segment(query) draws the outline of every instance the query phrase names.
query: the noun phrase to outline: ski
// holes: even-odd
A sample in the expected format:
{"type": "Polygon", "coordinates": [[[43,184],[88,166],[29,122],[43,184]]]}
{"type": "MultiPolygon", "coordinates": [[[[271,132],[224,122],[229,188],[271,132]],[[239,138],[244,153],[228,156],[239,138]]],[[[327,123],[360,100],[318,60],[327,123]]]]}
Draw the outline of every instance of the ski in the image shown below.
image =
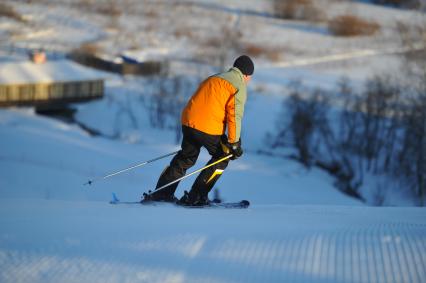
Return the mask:
{"type": "Polygon", "coordinates": [[[215,208],[238,209],[242,209],[250,207],[250,203],[248,200],[244,200],[237,202],[223,202],[219,203],[215,202],[212,202],[206,205],[200,206],[195,206],[181,205],[176,203],[170,202],[148,201],[143,202],[137,201],[120,201],[114,192],[112,195],[112,199],[109,204],[118,205],[131,205],[152,206],[171,205],[186,208],[198,209],[205,208],[215,208]]]}
{"type": "Polygon", "coordinates": [[[202,208],[218,208],[237,209],[242,209],[247,208],[250,206],[250,202],[247,200],[241,200],[243,201],[235,202],[222,202],[220,203],[212,202],[208,204],[200,206],[194,206],[182,205],[176,204],[176,205],[181,207],[197,209],[202,208]]]}

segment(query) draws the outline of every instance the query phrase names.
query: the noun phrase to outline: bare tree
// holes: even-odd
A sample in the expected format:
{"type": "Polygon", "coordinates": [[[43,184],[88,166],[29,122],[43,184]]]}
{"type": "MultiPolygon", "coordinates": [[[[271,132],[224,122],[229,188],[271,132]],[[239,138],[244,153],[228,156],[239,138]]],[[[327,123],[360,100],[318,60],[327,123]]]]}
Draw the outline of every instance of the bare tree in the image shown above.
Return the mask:
{"type": "Polygon", "coordinates": [[[184,107],[188,97],[192,94],[193,90],[194,82],[187,77],[183,76],[177,76],[158,79],[158,87],[151,96],[148,108],[150,123],[153,128],[167,129],[175,131],[175,142],[179,144],[181,137],[181,114],[183,107],[184,107]]]}
{"type": "MultiPolygon", "coordinates": [[[[306,90],[299,84],[294,84],[291,89],[290,96],[285,102],[275,135],[269,134],[269,139],[273,148],[282,147],[293,147],[297,153],[297,159],[307,167],[314,165],[322,168],[336,176],[336,186],[342,191],[349,195],[363,199],[358,190],[364,182],[364,175],[368,173],[379,178],[385,177],[413,189],[422,206],[426,190],[426,91],[416,91],[411,100],[407,100],[408,94],[402,97],[402,88],[388,77],[375,77],[367,82],[364,91],[360,93],[355,93],[347,80],[341,80],[336,98],[340,101],[341,110],[337,111],[330,107],[329,98],[332,94],[317,90],[306,90]]],[[[376,191],[371,193],[375,198],[372,202],[378,205],[384,203],[385,188],[383,184],[377,186],[376,191]]]]}

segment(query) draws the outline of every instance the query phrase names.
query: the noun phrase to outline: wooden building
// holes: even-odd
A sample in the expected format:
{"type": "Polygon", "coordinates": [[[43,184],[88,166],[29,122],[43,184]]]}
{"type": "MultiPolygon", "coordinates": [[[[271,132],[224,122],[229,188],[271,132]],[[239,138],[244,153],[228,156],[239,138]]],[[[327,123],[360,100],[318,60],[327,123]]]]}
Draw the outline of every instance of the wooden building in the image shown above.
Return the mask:
{"type": "Polygon", "coordinates": [[[57,61],[50,61],[41,64],[37,64],[32,61],[0,63],[0,106],[32,106],[49,108],[50,107],[55,108],[60,107],[72,102],[82,102],[103,97],[104,91],[104,77],[98,72],[77,64],[68,60],[59,60],[57,61]]]}
{"type": "Polygon", "coordinates": [[[100,70],[117,73],[123,75],[136,75],[147,76],[156,75],[167,72],[169,66],[166,60],[161,61],[155,60],[146,60],[142,62],[136,60],[126,56],[121,56],[118,61],[116,60],[103,58],[96,55],[91,54],[82,52],[75,52],[69,55],[70,59],[82,65],[100,70]]]}

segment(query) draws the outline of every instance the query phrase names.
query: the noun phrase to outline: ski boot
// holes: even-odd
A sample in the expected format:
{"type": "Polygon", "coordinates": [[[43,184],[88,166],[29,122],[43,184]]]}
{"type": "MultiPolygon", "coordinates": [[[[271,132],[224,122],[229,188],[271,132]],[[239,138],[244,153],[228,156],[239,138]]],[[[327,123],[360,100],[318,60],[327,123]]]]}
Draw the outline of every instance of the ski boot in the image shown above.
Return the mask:
{"type": "Polygon", "coordinates": [[[144,193],[140,202],[142,203],[155,202],[164,202],[175,203],[179,200],[173,195],[175,194],[168,195],[170,194],[164,194],[153,192],[151,190],[147,192],[149,193],[144,193]]]}
{"type": "Polygon", "coordinates": [[[203,196],[200,194],[196,194],[191,191],[190,192],[186,191],[184,191],[184,195],[176,202],[176,204],[184,206],[207,206],[211,203],[207,196],[203,196]]]}

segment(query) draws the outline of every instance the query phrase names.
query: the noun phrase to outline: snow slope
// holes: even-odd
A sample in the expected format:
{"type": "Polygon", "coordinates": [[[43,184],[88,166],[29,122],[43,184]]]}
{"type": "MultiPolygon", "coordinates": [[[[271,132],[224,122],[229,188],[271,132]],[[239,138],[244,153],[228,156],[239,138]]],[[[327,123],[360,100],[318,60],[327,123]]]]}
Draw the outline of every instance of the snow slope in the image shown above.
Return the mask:
{"type": "MultiPolygon", "coordinates": [[[[102,175],[113,168],[120,168],[138,160],[144,160],[177,148],[170,144],[150,144],[127,144],[102,138],[92,138],[75,126],[35,115],[29,110],[0,110],[0,266],[0,282],[424,282],[426,278],[426,211],[422,208],[375,208],[360,206],[358,202],[339,194],[330,184],[330,178],[319,172],[304,172],[299,166],[249,153],[231,164],[228,172],[221,180],[222,196],[229,201],[244,198],[251,199],[252,207],[244,210],[188,209],[168,205],[150,206],[109,205],[110,193],[116,191],[122,200],[136,200],[144,190],[155,185],[155,179],[167,162],[159,162],[87,187],[82,185],[89,177],[102,175]]],[[[190,185],[190,181],[183,181],[179,192],[190,185]]]]}
{"type": "Polygon", "coordinates": [[[161,207],[113,206],[103,202],[51,201],[36,199],[25,199],[18,201],[2,199],[0,207],[0,248],[0,282],[420,282],[424,282],[426,278],[426,226],[424,210],[419,208],[381,208],[340,206],[272,205],[254,205],[246,210],[189,209],[172,207],[165,205],[161,207]]]}
{"type": "MultiPolygon", "coordinates": [[[[182,5],[173,5],[174,1],[161,1],[158,11],[154,1],[126,0],[122,16],[115,18],[88,10],[88,1],[60,0],[56,1],[5,1],[24,15],[30,24],[18,23],[3,17],[0,23],[0,38],[6,43],[0,60],[11,60],[10,50],[44,47],[51,51],[67,51],[85,42],[97,41],[100,49],[110,55],[131,50],[137,55],[141,46],[168,51],[172,60],[206,56],[196,53],[228,25],[218,23],[238,23],[244,27],[241,41],[248,44],[272,43],[266,48],[278,48],[280,57],[272,62],[264,57],[256,58],[256,75],[251,83],[246,110],[243,138],[245,153],[243,157],[231,163],[218,184],[222,198],[229,200],[249,199],[253,205],[247,210],[190,209],[164,205],[154,207],[146,206],[110,205],[111,192],[116,192],[122,200],[136,201],[143,192],[154,187],[158,176],[171,159],[165,159],[90,186],[82,185],[88,180],[178,149],[173,132],[150,128],[146,109],[135,102],[155,85],[142,79],[108,77],[105,100],[77,106],[77,120],[115,139],[91,137],[77,126],[35,115],[32,109],[0,109],[0,282],[330,282],[426,282],[426,209],[410,207],[369,207],[338,192],[333,186],[333,178],[317,170],[308,171],[297,163],[255,154],[264,144],[262,138],[273,128],[287,84],[297,78],[310,87],[333,88],[343,74],[349,76],[357,88],[373,74],[400,69],[402,60],[393,54],[401,47],[395,25],[397,21],[416,27],[424,22],[425,14],[345,1],[329,1],[329,17],[350,11],[379,21],[383,28],[376,38],[341,39],[330,36],[323,25],[278,20],[267,15],[267,0],[231,1],[217,0],[187,1],[182,5]],[[133,128],[130,118],[122,114],[126,107],[134,109],[138,125],[133,128]]],[[[180,183],[177,196],[190,187],[194,177],[180,183]]],[[[208,161],[208,155],[203,152],[195,169],[208,161]]],[[[212,73],[195,67],[195,73],[203,77],[212,73]]],[[[172,71],[181,75],[187,67],[178,66],[172,71]]]]}
{"type": "MultiPolygon", "coordinates": [[[[111,140],[104,138],[93,138],[77,127],[63,122],[35,115],[29,110],[0,110],[0,160],[1,164],[0,195],[9,198],[33,198],[71,200],[108,201],[112,192],[116,192],[123,198],[138,200],[142,193],[155,186],[158,176],[172,158],[162,160],[89,186],[82,186],[86,181],[146,160],[177,150],[179,147],[172,143],[172,138],[163,136],[171,133],[152,130],[151,135],[158,133],[159,137],[151,136],[157,143],[147,142],[135,144],[124,143],[119,140],[111,140]]],[[[330,182],[333,178],[319,171],[308,172],[302,167],[294,163],[283,163],[280,159],[259,157],[255,154],[246,153],[240,160],[231,163],[225,175],[218,184],[224,199],[234,199],[245,198],[264,204],[284,203],[289,204],[331,204],[360,205],[359,201],[351,199],[337,192],[330,182]]],[[[194,178],[183,181],[177,194],[181,196],[183,189],[189,188],[194,178]]],[[[204,151],[193,170],[208,161],[208,154],[204,151]]]]}

